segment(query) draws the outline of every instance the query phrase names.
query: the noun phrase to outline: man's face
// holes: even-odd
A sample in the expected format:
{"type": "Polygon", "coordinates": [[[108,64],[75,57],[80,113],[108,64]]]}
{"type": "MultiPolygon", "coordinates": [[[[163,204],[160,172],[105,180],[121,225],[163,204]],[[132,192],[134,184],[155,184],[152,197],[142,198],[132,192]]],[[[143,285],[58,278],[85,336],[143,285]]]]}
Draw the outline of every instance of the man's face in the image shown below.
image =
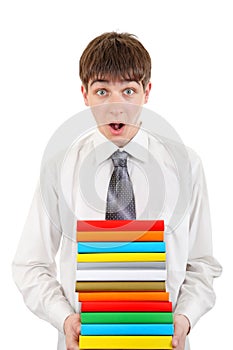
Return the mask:
{"type": "Polygon", "coordinates": [[[149,82],[144,92],[144,90],[141,82],[124,80],[118,80],[114,81],[105,79],[103,80],[93,80],[88,83],[88,91],[85,90],[84,86],[81,88],[86,106],[90,106],[100,131],[104,136],[119,147],[121,147],[128,143],[135,135],[140,127],[139,118],[141,110],[141,106],[146,103],[147,103],[151,87],[151,83],[149,82]]]}

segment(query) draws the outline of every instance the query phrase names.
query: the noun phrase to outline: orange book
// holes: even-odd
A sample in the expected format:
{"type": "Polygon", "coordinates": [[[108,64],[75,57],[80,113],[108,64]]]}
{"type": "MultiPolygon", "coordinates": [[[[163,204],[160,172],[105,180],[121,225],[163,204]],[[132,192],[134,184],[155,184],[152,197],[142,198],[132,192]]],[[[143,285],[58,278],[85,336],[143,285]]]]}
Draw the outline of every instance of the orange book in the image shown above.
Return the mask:
{"type": "Polygon", "coordinates": [[[164,231],[85,231],[87,232],[83,231],[78,232],[77,230],[76,238],[77,242],[109,242],[120,241],[124,242],[126,241],[130,242],[135,241],[163,241],[164,239],[164,231]]]}
{"type": "Polygon", "coordinates": [[[169,293],[167,292],[152,292],[148,291],[150,292],[80,292],[78,295],[78,299],[80,302],[87,301],[168,301],[169,299],[169,293]]]}

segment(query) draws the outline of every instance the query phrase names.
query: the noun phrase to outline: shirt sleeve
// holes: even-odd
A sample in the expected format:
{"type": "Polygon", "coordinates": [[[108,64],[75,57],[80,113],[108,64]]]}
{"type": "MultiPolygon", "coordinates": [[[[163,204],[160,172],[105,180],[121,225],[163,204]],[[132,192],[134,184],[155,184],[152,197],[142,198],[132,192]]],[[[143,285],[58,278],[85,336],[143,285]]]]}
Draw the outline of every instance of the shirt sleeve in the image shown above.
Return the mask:
{"type": "MultiPolygon", "coordinates": [[[[70,314],[75,312],[64,295],[62,287],[56,279],[56,266],[55,257],[58,250],[61,238],[61,231],[57,224],[53,221],[49,215],[42,197],[40,186],[38,184],[29,213],[12,265],[13,278],[17,286],[22,294],[27,307],[40,318],[49,322],[61,332],[63,332],[63,326],[65,318],[70,314]]],[[[50,192],[51,203],[55,204],[57,200],[55,191],[51,187],[50,192]]],[[[58,206],[55,209],[57,217],[59,217],[58,206]]]]}
{"type": "Polygon", "coordinates": [[[194,326],[201,316],[211,309],[214,305],[215,301],[215,294],[213,288],[213,279],[221,275],[222,267],[213,256],[212,247],[212,236],[211,227],[209,206],[207,190],[203,168],[199,157],[194,169],[194,176],[192,196],[190,204],[189,244],[189,252],[187,265],[185,279],[180,289],[176,306],[174,313],[184,315],[189,319],[191,328],[194,326]]]}

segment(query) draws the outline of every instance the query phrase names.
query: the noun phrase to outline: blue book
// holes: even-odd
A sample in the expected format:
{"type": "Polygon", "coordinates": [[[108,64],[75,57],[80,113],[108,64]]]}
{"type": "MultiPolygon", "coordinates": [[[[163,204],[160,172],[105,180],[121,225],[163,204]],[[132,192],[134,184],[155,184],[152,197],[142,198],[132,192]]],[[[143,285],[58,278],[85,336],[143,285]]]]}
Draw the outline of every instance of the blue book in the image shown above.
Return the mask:
{"type": "Polygon", "coordinates": [[[173,324],[81,324],[81,335],[138,335],[174,335],[174,328],[173,324]]]}
{"type": "Polygon", "coordinates": [[[77,253],[116,253],[147,252],[156,253],[165,252],[165,242],[126,242],[128,243],[122,242],[89,242],[83,243],[79,242],[77,245],[77,253]]]}

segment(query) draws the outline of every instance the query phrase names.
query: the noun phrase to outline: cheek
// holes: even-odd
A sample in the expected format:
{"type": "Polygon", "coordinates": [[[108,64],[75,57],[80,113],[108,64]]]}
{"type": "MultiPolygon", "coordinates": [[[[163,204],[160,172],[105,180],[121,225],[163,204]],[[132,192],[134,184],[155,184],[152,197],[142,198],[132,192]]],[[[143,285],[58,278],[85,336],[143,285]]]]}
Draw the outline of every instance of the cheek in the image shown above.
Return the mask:
{"type": "Polygon", "coordinates": [[[86,97],[86,100],[89,106],[92,106],[93,102],[93,97],[88,94],[86,97]]]}
{"type": "Polygon", "coordinates": [[[99,126],[107,124],[110,122],[109,117],[109,109],[108,105],[102,104],[93,103],[93,105],[91,105],[91,110],[97,124],[99,126]]]}
{"type": "Polygon", "coordinates": [[[136,95],[135,97],[131,99],[131,103],[135,105],[141,106],[145,103],[146,97],[146,95],[144,94],[139,94],[141,95],[136,95]]]}
{"type": "Polygon", "coordinates": [[[108,139],[109,139],[113,136],[112,135],[109,129],[109,126],[105,124],[105,125],[98,126],[99,131],[108,139]]]}
{"type": "Polygon", "coordinates": [[[136,124],[139,116],[142,109],[142,103],[131,103],[126,106],[126,110],[125,110],[127,117],[128,121],[132,124],[136,124]]]}

